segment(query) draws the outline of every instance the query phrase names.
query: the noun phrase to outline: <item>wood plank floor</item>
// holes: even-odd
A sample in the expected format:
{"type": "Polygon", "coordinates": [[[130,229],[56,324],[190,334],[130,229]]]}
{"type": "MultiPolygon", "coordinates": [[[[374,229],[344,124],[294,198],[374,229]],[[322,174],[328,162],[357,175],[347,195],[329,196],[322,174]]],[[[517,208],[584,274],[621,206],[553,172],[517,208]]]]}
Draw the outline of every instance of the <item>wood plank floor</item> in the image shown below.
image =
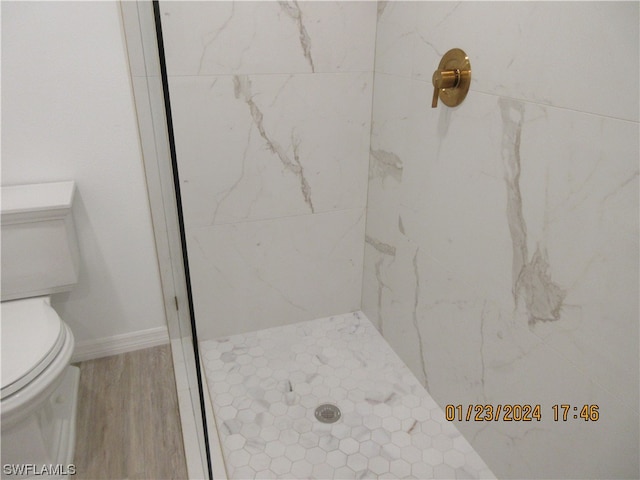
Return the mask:
{"type": "Polygon", "coordinates": [[[81,373],[77,425],[75,463],[77,470],[76,479],[186,479],[187,475],[170,346],[165,345],[152,348],[79,363],[81,373]]]}

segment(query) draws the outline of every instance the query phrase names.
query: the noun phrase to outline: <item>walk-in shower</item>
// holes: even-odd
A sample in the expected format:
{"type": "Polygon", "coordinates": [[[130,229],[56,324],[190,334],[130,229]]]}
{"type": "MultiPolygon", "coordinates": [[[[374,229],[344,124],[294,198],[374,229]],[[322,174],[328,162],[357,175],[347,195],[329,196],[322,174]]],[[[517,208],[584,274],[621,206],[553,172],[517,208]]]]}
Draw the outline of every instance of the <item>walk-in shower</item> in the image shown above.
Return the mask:
{"type": "Polygon", "coordinates": [[[212,466],[214,478],[498,478],[630,478],[638,475],[638,3],[431,2],[160,2],[121,3],[171,333],[179,369],[187,370],[182,399],[193,398],[194,415],[183,414],[186,430],[203,439],[201,473],[212,466]],[[468,53],[474,73],[468,94],[461,106],[432,108],[432,75],[445,51],[458,47],[468,53]],[[629,65],[629,73],[613,91],[603,65],[629,65]]]}

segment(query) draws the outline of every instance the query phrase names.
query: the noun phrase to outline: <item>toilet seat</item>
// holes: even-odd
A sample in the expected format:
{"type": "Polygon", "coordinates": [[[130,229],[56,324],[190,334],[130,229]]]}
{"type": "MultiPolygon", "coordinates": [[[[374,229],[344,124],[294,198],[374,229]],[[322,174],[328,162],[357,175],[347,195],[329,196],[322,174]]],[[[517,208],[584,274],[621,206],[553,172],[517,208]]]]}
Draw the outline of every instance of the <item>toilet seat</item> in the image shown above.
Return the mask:
{"type": "Polygon", "coordinates": [[[54,360],[59,354],[67,340],[67,331],[58,315],[50,305],[49,296],[4,302],[1,306],[2,346],[2,370],[0,399],[3,400],[19,391],[40,375],[54,360]]]}

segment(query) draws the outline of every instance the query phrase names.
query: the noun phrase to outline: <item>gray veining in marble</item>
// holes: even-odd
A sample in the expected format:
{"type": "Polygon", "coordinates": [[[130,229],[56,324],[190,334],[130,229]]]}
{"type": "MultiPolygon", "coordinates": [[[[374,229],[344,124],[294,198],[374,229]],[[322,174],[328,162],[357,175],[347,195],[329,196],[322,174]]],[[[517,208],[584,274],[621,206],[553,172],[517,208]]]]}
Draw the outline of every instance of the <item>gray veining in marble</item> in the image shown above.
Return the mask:
{"type": "Polygon", "coordinates": [[[534,324],[539,321],[552,321],[559,320],[564,299],[566,294],[564,290],[554,283],[551,279],[549,272],[549,266],[546,252],[541,251],[539,244],[530,261],[524,265],[517,281],[516,287],[519,294],[523,295],[529,316],[529,323],[534,324]]]}
{"type": "Polygon", "coordinates": [[[375,264],[375,275],[378,285],[377,290],[377,294],[378,322],[377,326],[381,334],[384,335],[384,322],[383,317],[381,313],[382,309],[383,289],[390,289],[390,285],[386,284],[382,275],[382,265],[385,258],[380,258],[375,264]]]}
{"type": "Polygon", "coordinates": [[[297,0],[291,1],[280,1],[278,2],[283,11],[296,22],[299,33],[299,38],[304,57],[308,62],[311,68],[311,72],[315,72],[315,68],[311,53],[311,40],[304,24],[301,11],[297,0]]]}
{"type": "Polygon", "coordinates": [[[237,99],[242,98],[248,106],[254,123],[260,134],[267,144],[269,150],[279,158],[285,169],[292,173],[299,178],[301,191],[305,202],[313,214],[315,212],[311,197],[311,193],[309,184],[304,174],[304,170],[300,161],[298,150],[300,140],[294,131],[291,132],[291,140],[293,147],[293,159],[289,158],[284,148],[277,142],[270,138],[264,127],[263,118],[263,114],[252,98],[251,82],[247,75],[236,75],[233,77],[234,85],[234,94],[237,99]]]}
{"type": "Polygon", "coordinates": [[[214,31],[209,33],[204,41],[203,40],[204,45],[203,45],[198,67],[198,74],[201,74],[203,71],[204,62],[208,52],[214,45],[216,41],[220,35],[227,27],[233,18],[235,13],[235,2],[231,2],[231,10],[229,15],[220,27],[214,31]]]}
{"type": "Polygon", "coordinates": [[[498,99],[504,128],[503,133],[502,153],[505,170],[505,181],[507,189],[507,216],[513,251],[512,274],[512,291],[516,306],[520,297],[524,297],[530,325],[540,321],[552,321],[559,320],[565,293],[551,278],[547,256],[544,250],[538,245],[530,261],[527,244],[527,228],[523,212],[522,197],[520,187],[521,163],[521,141],[524,113],[524,103],[502,97],[498,99]]]}
{"type": "Polygon", "coordinates": [[[395,257],[396,253],[396,247],[393,246],[380,241],[372,237],[367,235],[365,238],[365,242],[370,245],[378,251],[384,255],[389,255],[387,256],[395,257]]]}
{"type": "Polygon", "coordinates": [[[512,292],[514,296],[514,302],[517,292],[517,279],[528,259],[527,250],[527,238],[526,225],[522,210],[522,197],[519,184],[521,164],[520,153],[520,142],[524,110],[524,104],[513,100],[500,98],[499,102],[504,127],[502,141],[502,155],[505,172],[504,176],[507,189],[507,219],[512,242],[513,257],[512,266],[512,292]]]}
{"type": "Polygon", "coordinates": [[[379,149],[371,150],[371,154],[372,160],[370,168],[370,177],[374,177],[379,176],[383,178],[383,182],[386,177],[390,177],[394,179],[398,182],[401,182],[403,170],[403,163],[399,156],[394,153],[379,149]]]}
{"type": "Polygon", "coordinates": [[[385,258],[389,258],[394,259],[396,255],[396,247],[380,241],[368,235],[365,235],[365,243],[372,246],[375,250],[381,254],[380,258],[376,262],[374,267],[377,284],[377,327],[380,333],[384,335],[384,319],[382,313],[382,309],[383,293],[384,289],[388,289],[392,293],[390,285],[386,283],[382,275],[383,265],[385,258]]]}
{"type": "Polygon", "coordinates": [[[384,11],[388,5],[389,2],[385,0],[379,0],[377,3],[377,15],[378,19],[383,15],[384,11]]]}
{"type": "Polygon", "coordinates": [[[224,203],[235,191],[245,177],[248,151],[251,140],[251,130],[248,130],[247,137],[246,147],[243,152],[242,156],[240,173],[239,172],[237,177],[230,186],[221,192],[216,197],[216,203],[209,225],[215,225],[217,220],[219,210],[224,203]]]}
{"type": "Polygon", "coordinates": [[[418,309],[420,298],[420,277],[418,265],[418,256],[420,248],[417,247],[412,261],[413,267],[413,271],[415,278],[415,288],[413,309],[412,316],[412,320],[415,330],[417,338],[422,371],[424,378],[424,384],[425,388],[429,389],[429,385],[424,350],[424,343],[418,320],[418,309]]]}

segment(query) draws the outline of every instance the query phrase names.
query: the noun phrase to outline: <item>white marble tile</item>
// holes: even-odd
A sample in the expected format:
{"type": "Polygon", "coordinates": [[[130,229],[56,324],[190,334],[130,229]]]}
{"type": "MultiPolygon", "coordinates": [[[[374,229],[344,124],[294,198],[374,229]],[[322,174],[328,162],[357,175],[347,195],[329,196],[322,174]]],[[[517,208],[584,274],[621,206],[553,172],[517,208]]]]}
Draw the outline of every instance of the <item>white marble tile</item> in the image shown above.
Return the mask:
{"type": "Polygon", "coordinates": [[[507,402],[509,392],[528,402],[539,402],[549,407],[571,393],[571,402],[605,404],[612,415],[593,428],[576,426],[559,436],[553,423],[530,434],[519,428],[516,433],[479,433],[465,426],[479,451],[491,451],[490,441],[504,446],[516,437],[508,455],[495,453],[486,457],[499,475],[534,476],[533,457],[549,456],[547,475],[568,475],[574,472],[632,472],[639,465],[637,452],[619,466],[619,454],[631,443],[637,451],[638,360],[638,202],[638,124],[477,93],[456,109],[425,110],[432,89],[422,81],[376,73],[362,308],[439,402],[507,402]],[[561,462],[562,445],[574,434],[582,439],[570,462],[561,462]],[[616,447],[603,447],[601,432],[616,432],[616,447]],[[551,369],[556,376],[553,384],[546,380],[551,369]]]}
{"type": "Polygon", "coordinates": [[[364,208],[329,213],[280,218],[272,220],[220,225],[211,227],[187,229],[187,242],[199,338],[206,339],[319,317],[337,312],[356,310],[360,304],[362,267],[362,239],[364,235],[364,208]]]}
{"type": "Polygon", "coordinates": [[[449,269],[463,274],[466,281],[481,288],[488,286],[511,290],[511,265],[509,231],[505,217],[506,197],[500,150],[499,121],[494,97],[483,95],[468,99],[464,108],[431,110],[422,107],[431,99],[430,87],[419,81],[377,74],[376,79],[380,96],[376,95],[372,136],[372,155],[368,202],[367,242],[390,259],[396,242],[408,240],[414,242],[413,248],[424,244],[423,252],[434,257],[449,269]],[[385,152],[386,158],[393,158],[403,169],[396,175],[375,175],[377,161],[375,152],[385,152]]]}
{"type": "MultiPolygon", "coordinates": [[[[523,112],[519,156],[522,167],[519,183],[523,202],[522,224],[526,226],[526,244],[518,248],[531,256],[526,272],[534,276],[530,279],[521,276],[522,283],[514,284],[529,312],[531,330],[585,371],[598,383],[620,395],[631,408],[638,410],[638,343],[630,340],[638,335],[638,272],[636,267],[638,263],[638,170],[637,160],[638,128],[633,123],[576,114],[570,111],[528,106],[523,112]],[[553,305],[555,290],[559,296],[553,305]]],[[[515,115],[513,104],[502,103],[503,117],[515,115]]]]}
{"type": "MultiPolygon", "coordinates": [[[[635,387],[637,346],[611,351],[610,345],[625,345],[637,330],[637,302],[632,301],[638,289],[637,269],[638,193],[638,168],[634,150],[638,142],[637,128],[631,123],[531,104],[514,103],[480,95],[445,120],[448,131],[456,134],[417,142],[426,154],[402,158],[403,174],[401,185],[392,179],[370,181],[369,200],[370,216],[377,215],[367,226],[368,243],[389,258],[395,243],[405,237],[488,298],[502,299],[504,292],[518,291],[518,307],[527,310],[531,330],[543,337],[553,332],[595,343],[604,337],[598,356],[570,357],[571,361],[593,371],[598,381],[615,391],[614,385],[629,386],[621,394],[629,399],[629,406],[639,403],[635,387]],[[525,261],[528,271],[535,270],[538,257],[541,263],[546,254],[548,286],[556,285],[565,300],[559,305],[564,322],[555,322],[554,306],[534,307],[535,296],[526,284],[516,284],[525,261]],[[518,149],[510,145],[510,134],[518,135],[518,149]],[[608,284],[593,288],[604,273],[608,284]],[[602,319],[608,316],[615,319],[616,329],[602,319]],[[398,205],[395,219],[390,209],[384,214],[389,205],[398,205]],[[509,176],[517,166],[517,182],[509,176]],[[478,119],[485,119],[480,129],[478,119]]],[[[420,83],[379,76],[378,85],[388,85],[395,103],[395,89],[429,98],[428,87],[420,91],[420,83]]],[[[388,137],[388,122],[381,137],[374,126],[372,149],[395,153],[384,145],[388,138],[410,156],[405,139],[388,137]]],[[[430,116],[418,110],[410,119],[421,126],[423,131],[438,131],[444,114],[430,116]]]]}
{"type": "Polygon", "coordinates": [[[362,313],[356,312],[251,333],[201,342],[201,350],[230,478],[307,478],[314,476],[326,478],[496,478],[452,423],[446,421],[443,412],[362,313]],[[336,405],[343,413],[335,423],[327,424],[317,421],[314,414],[316,407],[325,403],[336,405]],[[254,364],[264,357],[267,363],[253,374],[236,375],[242,365],[254,364]],[[237,391],[232,397],[238,409],[227,407],[230,391],[236,387],[237,391]],[[281,432],[277,438],[270,434],[273,427],[281,432]],[[338,394],[340,389],[350,394],[346,399],[338,394]],[[258,426],[254,432],[247,429],[247,425],[258,426]],[[294,417],[307,423],[295,423],[294,417]]]}
{"type": "Polygon", "coordinates": [[[216,2],[161,2],[163,32],[166,38],[167,69],[170,75],[244,74],[271,73],[365,72],[373,69],[376,17],[376,2],[239,2],[221,1],[216,2]]]}
{"type": "MultiPolygon", "coordinates": [[[[557,477],[560,470],[576,476],[607,475],[613,478],[630,478],[637,467],[638,414],[623,401],[589,377],[592,371],[579,369],[567,359],[565,349],[559,353],[528,329],[526,315],[515,315],[509,303],[510,291],[502,302],[493,301],[441,265],[410,242],[398,242],[393,260],[383,266],[379,273],[384,289],[379,312],[385,337],[421,380],[440,404],[491,405],[514,403],[541,404],[544,418],[542,423],[467,422],[457,425],[490,465],[495,465],[499,475],[507,477],[557,477]],[[580,409],[584,404],[598,405],[602,416],[596,423],[570,418],[568,423],[553,421],[553,404],[568,403],[580,409]],[[572,445],[570,454],[564,450],[563,445],[572,445]],[[543,466],[535,460],[544,457],[543,466]],[[615,432],[614,436],[602,435],[606,432],[615,432]]],[[[365,262],[385,257],[371,245],[366,244],[365,262]]]]}
{"type": "Polygon", "coordinates": [[[386,7],[379,20],[377,44],[381,46],[376,56],[376,71],[404,75],[409,71],[413,77],[429,83],[442,55],[451,48],[462,48],[469,55],[473,73],[471,90],[502,95],[582,111],[638,121],[640,104],[638,96],[639,66],[639,8],[636,2],[390,2],[386,7]],[[613,88],[609,66],[624,65],[625,72],[613,88]],[[413,61],[409,69],[406,51],[413,51],[413,61]],[[403,49],[403,53],[395,54],[393,45],[403,49]]]}
{"type": "Polygon", "coordinates": [[[499,422],[487,427],[469,422],[458,427],[469,438],[474,438],[477,449],[489,464],[503,464],[504,477],[525,476],[540,478],[556,478],[561,475],[579,478],[636,478],[638,471],[638,414],[624,405],[619,399],[588,378],[588,372],[579,371],[554,350],[544,345],[540,345],[507,366],[491,366],[488,361],[484,379],[488,394],[484,403],[496,404],[510,402],[516,397],[522,402],[540,404],[543,419],[539,422],[499,422]],[[586,421],[579,416],[584,405],[597,407],[598,419],[586,421]],[[559,407],[556,421],[553,406],[562,404],[571,405],[565,422],[562,417],[563,409],[559,407]],[[540,461],[544,454],[544,462],[540,461]]]}
{"type": "Polygon", "coordinates": [[[199,226],[364,207],[366,200],[366,177],[370,129],[372,74],[341,74],[190,77],[175,77],[170,79],[170,86],[185,219],[188,226],[199,226]]]}
{"type": "Polygon", "coordinates": [[[418,2],[392,1],[378,1],[375,64],[375,71],[410,77],[413,71],[414,63],[414,53],[418,36],[416,25],[416,15],[423,12],[418,2]]]}

